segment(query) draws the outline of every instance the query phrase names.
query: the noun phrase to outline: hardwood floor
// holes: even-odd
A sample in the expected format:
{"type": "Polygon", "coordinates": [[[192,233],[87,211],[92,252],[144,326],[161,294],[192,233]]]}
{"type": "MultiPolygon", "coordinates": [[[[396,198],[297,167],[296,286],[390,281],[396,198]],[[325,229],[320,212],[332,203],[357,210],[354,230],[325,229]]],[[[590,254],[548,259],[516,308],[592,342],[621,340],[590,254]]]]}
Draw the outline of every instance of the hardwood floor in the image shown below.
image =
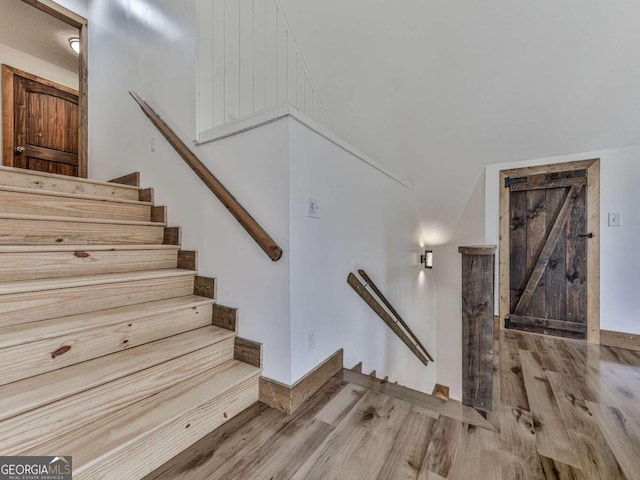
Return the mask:
{"type": "Polygon", "coordinates": [[[494,362],[494,411],[483,416],[472,409],[349,371],[333,378],[294,415],[288,415],[261,404],[256,404],[148,476],[146,480],[175,479],[195,480],[312,479],[371,479],[384,480],[407,479],[433,480],[442,479],[565,479],[588,480],[640,479],[640,352],[591,345],[581,342],[507,331],[499,335],[494,362]]]}

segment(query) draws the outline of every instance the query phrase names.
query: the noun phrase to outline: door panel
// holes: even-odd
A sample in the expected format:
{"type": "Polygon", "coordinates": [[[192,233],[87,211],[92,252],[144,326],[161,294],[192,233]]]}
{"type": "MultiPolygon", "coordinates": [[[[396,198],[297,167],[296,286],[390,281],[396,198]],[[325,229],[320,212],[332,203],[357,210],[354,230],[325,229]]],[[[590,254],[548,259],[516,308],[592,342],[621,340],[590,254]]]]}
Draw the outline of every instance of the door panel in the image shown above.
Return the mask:
{"type": "Polygon", "coordinates": [[[28,78],[15,73],[13,79],[14,103],[13,107],[14,125],[13,166],[20,168],[73,176],[78,176],[78,96],[76,92],[43,79],[28,78]]]}
{"type": "Polygon", "coordinates": [[[523,177],[510,181],[510,313],[507,326],[511,328],[574,338],[586,338],[586,324],[587,238],[579,235],[586,234],[586,170],[523,177]]]}

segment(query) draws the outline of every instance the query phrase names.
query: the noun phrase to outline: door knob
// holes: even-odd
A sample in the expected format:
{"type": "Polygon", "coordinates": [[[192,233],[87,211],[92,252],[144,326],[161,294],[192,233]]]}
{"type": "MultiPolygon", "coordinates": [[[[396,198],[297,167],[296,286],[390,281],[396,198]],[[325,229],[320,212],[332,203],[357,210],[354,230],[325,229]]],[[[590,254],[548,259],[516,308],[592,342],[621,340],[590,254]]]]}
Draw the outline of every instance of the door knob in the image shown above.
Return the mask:
{"type": "Polygon", "coordinates": [[[21,146],[19,146],[16,148],[16,152],[20,154],[25,153],[26,150],[25,147],[21,146]]]}

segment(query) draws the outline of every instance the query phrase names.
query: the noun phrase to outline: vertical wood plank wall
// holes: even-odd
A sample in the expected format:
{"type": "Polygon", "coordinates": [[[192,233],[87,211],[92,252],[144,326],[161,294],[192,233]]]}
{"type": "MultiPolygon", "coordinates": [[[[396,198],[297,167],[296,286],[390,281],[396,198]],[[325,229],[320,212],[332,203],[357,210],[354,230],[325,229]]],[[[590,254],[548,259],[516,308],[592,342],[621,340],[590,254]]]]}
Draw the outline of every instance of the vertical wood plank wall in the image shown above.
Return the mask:
{"type": "Polygon", "coordinates": [[[197,0],[198,35],[197,70],[197,123],[198,135],[215,128],[277,105],[290,104],[308,116],[331,130],[320,100],[299,48],[283,12],[277,0],[197,0]]]}
{"type": "Polygon", "coordinates": [[[495,255],[496,246],[483,246],[479,247],[459,247],[459,251],[462,255],[462,372],[463,404],[485,411],[491,411],[493,402],[492,393],[493,388],[492,379],[493,348],[494,303],[495,255]]]}

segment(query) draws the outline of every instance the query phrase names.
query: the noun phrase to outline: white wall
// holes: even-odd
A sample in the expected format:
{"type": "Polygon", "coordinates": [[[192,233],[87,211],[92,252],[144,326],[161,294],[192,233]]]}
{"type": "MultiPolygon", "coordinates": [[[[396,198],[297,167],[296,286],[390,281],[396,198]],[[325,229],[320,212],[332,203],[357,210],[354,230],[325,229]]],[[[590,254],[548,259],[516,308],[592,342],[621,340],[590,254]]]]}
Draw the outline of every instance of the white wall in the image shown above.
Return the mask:
{"type": "MultiPolygon", "coordinates": [[[[78,73],[69,71],[9,46],[0,43],[0,64],[4,64],[16,68],[74,89],[78,89],[79,79],[78,73]]],[[[0,138],[2,138],[2,126],[0,121],[0,138]]],[[[0,111],[2,111],[2,98],[0,98],[0,111]]]]}
{"type": "Polygon", "coordinates": [[[418,388],[431,388],[435,375],[433,366],[426,370],[382,323],[370,313],[345,282],[348,271],[365,265],[430,348],[433,343],[434,302],[430,300],[431,277],[409,263],[418,248],[411,193],[388,177],[288,118],[212,143],[192,148],[195,152],[282,246],[285,256],[278,262],[272,263],[164,141],[126,92],[136,89],[174,129],[183,140],[192,139],[195,131],[195,1],[177,2],[162,0],[139,9],[140,1],[121,2],[94,0],[89,7],[90,177],[105,179],[140,170],[144,185],[156,187],[156,203],[169,205],[169,224],[183,226],[183,248],[199,250],[199,273],[219,278],[219,303],[240,307],[239,335],[264,343],[265,376],[289,384],[339,348],[344,347],[347,364],[364,360],[366,368],[418,388]],[[300,214],[309,191],[322,200],[323,219],[313,223],[300,214]],[[306,356],[307,333],[310,328],[316,330],[316,348],[306,356]],[[334,328],[339,321],[347,326],[345,338],[334,328]],[[369,203],[375,203],[376,214],[369,214],[369,203]],[[155,138],[155,153],[150,150],[150,138],[155,138]],[[357,338],[356,327],[363,327],[363,336],[357,338]],[[311,248],[318,256],[306,255],[311,248]]]}
{"type": "Polygon", "coordinates": [[[338,349],[344,347],[345,364],[349,367],[362,360],[366,371],[376,369],[378,376],[388,375],[391,380],[424,391],[432,389],[435,381],[435,366],[425,367],[370,309],[346,282],[348,273],[364,268],[426,346],[435,356],[435,326],[432,306],[435,301],[430,274],[417,265],[418,238],[415,229],[416,220],[411,191],[407,188],[311,130],[291,117],[290,198],[291,320],[292,383],[297,380],[338,349]],[[307,198],[314,198],[320,201],[320,219],[307,217],[307,198]],[[315,348],[309,352],[308,337],[311,331],[315,337],[315,348]]]}
{"type": "Polygon", "coordinates": [[[198,37],[197,50],[198,140],[202,142],[210,139],[212,129],[274,106],[288,103],[325,126],[330,128],[320,100],[307,70],[303,55],[299,49],[283,12],[279,7],[277,0],[232,1],[226,0],[196,0],[198,37]]]}
{"type": "Polygon", "coordinates": [[[157,1],[152,4],[137,1],[119,2],[96,0],[89,7],[89,71],[90,178],[108,179],[134,171],[141,171],[143,184],[156,188],[156,204],[168,206],[169,224],[183,227],[183,248],[199,250],[199,274],[218,278],[218,300],[222,304],[240,308],[239,334],[264,343],[265,375],[288,384],[290,377],[289,344],[288,167],[288,130],[285,123],[275,123],[260,129],[194,149],[203,161],[272,235],[286,253],[277,264],[269,260],[227,211],[160,136],[128,94],[128,90],[136,90],[152,105],[186,142],[193,137],[195,113],[194,103],[195,63],[194,2],[157,1]],[[151,138],[155,138],[156,152],[150,150],[151,138]]]}
{"type": "Polygon", "coordinates": [[[497,243],[499,227],[499,170],[596,158],[601,158],[601,217],[600,222],[601,236],[600,240],[601,282],[601,329],[640,334],[640,297],[637,292],[640,281],[640,252],[637,247],[640,236],[640,191],[638,187],[640,180],[640,146],[622,148],[560,156],[514,163],[508,163],[488,166],[486,172],[486,239],[488,243],[497,243]],[[621,213],[622,227],[608,227],[608,212],[621,213]]]}

